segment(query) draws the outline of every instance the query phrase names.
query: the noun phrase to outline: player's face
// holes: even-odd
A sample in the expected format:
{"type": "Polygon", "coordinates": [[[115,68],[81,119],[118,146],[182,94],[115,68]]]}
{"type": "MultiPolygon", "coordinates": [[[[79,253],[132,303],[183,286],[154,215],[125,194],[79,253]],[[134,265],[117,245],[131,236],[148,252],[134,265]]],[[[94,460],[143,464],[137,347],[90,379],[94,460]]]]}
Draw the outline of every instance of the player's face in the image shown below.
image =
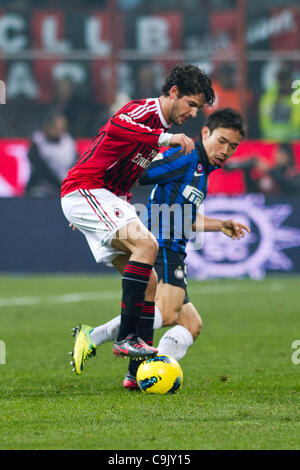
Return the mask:
{"type": "Polygon", "coordinates": [[[202,132],[202,141],[206,152],[208,157],[209,163],[214,166],[224,164],[229,157],[233,155],[235,151],[242,139],[242,136],[239,131],[235,129],[223,128],[222,127],[215,129],[211,132],[208,127],[203,127],[202,132]]]}
{"type": "Polygon", "coordinates": [[[175,86],[170,89],[171,106],[170,107],[170,121],[176,125],[182,125],[184,122],[193,117],[194,118],[197,116],[198,110],[204,106],[205,102],[205,97],[203,94],[197,95],[184,95],[179,98],[179,89],[175,86]]]}

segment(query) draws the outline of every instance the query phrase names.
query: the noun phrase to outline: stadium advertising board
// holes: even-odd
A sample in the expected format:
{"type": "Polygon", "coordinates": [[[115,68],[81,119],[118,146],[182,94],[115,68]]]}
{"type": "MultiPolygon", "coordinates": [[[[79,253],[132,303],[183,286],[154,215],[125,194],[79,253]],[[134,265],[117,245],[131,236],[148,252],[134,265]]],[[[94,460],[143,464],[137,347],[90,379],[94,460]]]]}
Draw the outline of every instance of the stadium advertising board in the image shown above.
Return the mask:
{"type": "MultiPolygon", "coordinates": [[[[220,233],[205,233],[202,250],[192,250],[188,252],[187,260],[188,272],[191,278],[201,279],[223,277],[247,277],[259,279],[270,273],[278,272],[285,273],[300,273],[300,210],[297,196],[271,196],[265,197],[261,193],[235,196],[217,195],[208,197],[205,202],[205,215],[224,219],[233,218],[251,227],[251,234],[246,234],[243,240],[233,240],[220,233]]],[[[98,273],[103,272],[112,273],[111,269],[95,262],[87,245],[83,243],[82,234],[77,230],[73,233],[68,226],[62,212],[59,199],[29,198],[0,198],[0,211],[4,218],[6,229],[0,232],[0,242],[2,246],[0,272],[89,272],[98,273]]],[[[146,193],[144,198],[137,198],[135,204],[145,203],[146,193]]],[[[202,238],[198,245],[202,244],[202,238]]]]}
{"type": "Polygon", "coordinates": [[[187,260],[188,272],[191,277],[198,279],[235,277],[248,276],[255,279],[261,279],[269,272],[300,272],[300,212],[297,202],[297,197],[292,198],[284,197],[266,197],[261,194],[250,194],[233,197],[227,196],[220,196],[208,197],[205,202],[205,215],[212,218],[229,219],[235,219],[250,227],[252,233],[246,234],[243,239],[234,241],[219,232],[205,233],[203,247],[200,251],[195,251],[191,243],[188,249],[187,260]]]}

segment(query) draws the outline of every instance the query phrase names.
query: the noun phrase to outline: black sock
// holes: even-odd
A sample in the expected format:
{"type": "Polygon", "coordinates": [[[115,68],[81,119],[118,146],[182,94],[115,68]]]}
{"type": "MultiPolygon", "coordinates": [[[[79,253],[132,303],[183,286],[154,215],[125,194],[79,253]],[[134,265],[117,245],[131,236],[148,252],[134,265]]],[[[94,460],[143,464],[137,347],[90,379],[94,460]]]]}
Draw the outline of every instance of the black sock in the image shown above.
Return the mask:
{"type": "Polygon", "coordinates": [[[138,321],[143,310],[144,304],[145,292],[151,275],[152,269],[151,265],[134,261],[129,261],[124,270],[122,281],[122,291],[121,314],[121,321],[117,341],[121,341],[123,339],[129,334],[137,334],[138,321]]]}
{"type": "Polygon", "coordinates": [[[140,317],[138,323],[137,332],[138,336],[142,338],[148,345],[153,345],[153,341],[154,329],[153,329],[155,310],[155,303],[151,301],[145,301],[141,316],[140,317]]]}
{"type": "MultiPolygon", "coordinates": [[[[143,310],[141,315],[138,321],[137,332],[138,336],[142,338],[148,345],[152,346],[153,344],[154,329],[153,329],[155,310],[155,303],[153,302],[145,301],[143,310]]],[[[130,359],[129,367],[128,370],[130,374],[135,377],[138,367],[142,361],[140,360],[134,360],[130,359]]]]}

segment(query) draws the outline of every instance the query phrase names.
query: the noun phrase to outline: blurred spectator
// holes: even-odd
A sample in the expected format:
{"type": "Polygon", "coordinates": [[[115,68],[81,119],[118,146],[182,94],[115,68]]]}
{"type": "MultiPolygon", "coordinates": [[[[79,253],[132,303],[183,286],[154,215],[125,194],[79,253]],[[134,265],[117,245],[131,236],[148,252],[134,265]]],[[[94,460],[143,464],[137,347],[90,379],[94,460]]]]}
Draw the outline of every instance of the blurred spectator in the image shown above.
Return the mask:
{"type": "Polygon", "coordinates": [[[293,80],[292,75],[292,65],[286,64],[279,69],[276,83],[268,89],[261,97],[259,103],[259,115],[261,138],[278,142],[289,142],[294,139],[299,139],[300,135],[300,106],[292,101],[291,97],[292,91],[291,85],[293,80]]]}
{"type": "Polygon", "coordinates": [[[254,156],[244,161],[233,160],[225,164],[225,169],[229,170],[238,169],[243,169],[247,191],[248,192],[262,192],[266,194],[300,194],[300,174],[298,173],[294,162],[293,151],[290,144],[280,144],[274,148],[273,159],[273,163],[254,156]]]}
{"type": "Polygon", "coordinates": [[[124,11],[133,9],[142,5],[143,1],[144,0],[118,0],[118,6],[121,10],[125,10],[124,11]]]}
{"type": "Polygon", "coordinates": [[[108,110],[108,114],[107,114],[106,118],[109,118],[114,114],[126,104],[130,101],[130,97],[125,93],[121,92],[116,95],[115,100],[111,105],[108,110]]]}
{"type": "MultiPolygon", "coordinates": [[[[227,63],[223,63],[215,72],[212,79],[212,84],[216,97],[216,99],[213,107],[207,107],[202,110],[206,113],[204,114],[209,114],[217,109],[230,106],[232,108],[240,112],[243,112],[241,105],[239,89],[237,85],[238,81],[238,72],[235,64],[227,63]]],[[[257,111],[257,105],[254,101],[254,93],[249,89],[247,89],[246,96],[246,109],[247,131],[248,137],[257,137],[257,117],[256,119],[257,111]]]]}
{"type": "Polygon", "coordinates": [[[114,102],[109,106],[110,107],[104,108],[98,114],[98,116],[96,116],[93,128],[94,128],[94,135],[96,135],[101,127],[107,122],[107,120],[121,108],[130,101],[130,97],[125,93],[121,92],[116,95],[114,102]]]}
{"type": "Polygon", "coordinates": [[[69,76],[68,76],[55,80],[55,97],[50,106],[52,109],[56,109],[65,115],[68,121],[70,134],[74,137],[87,137],[92,135],[92,129],[94,117],[96,113],[96,108],[91,98],[87,92],[79,87],[69,76]]]}
{"type": "Polygon", "coordinates": [[[160,95],[161,91],[156,85],[155,80],[155,73],[153,65],[150,61],[147,63],[140,66],[137,72],[137,81],[135,95],[135,99],[141,99],[145,97],[145,96],[150,98],[155,97],[160,95]]]}
{"type": "Polygon", "coordinates": [[[0,115],[0,135],[4,137],[27,137],[31,135],[34,130],[38,127],[43,115],[43,106],[36,101],[23,95],[19,94],[18,96],[8,99],[4,109],[0,108],[4,111],[0,115]]]}
{"type": "Polygon", "coordinates": [[[66,175],[69,169],[74,163],[77,157],[75,142],[67,131],[67,121],[63,114],[56,111],[51,111],[46,116],[44,120],[42,129],[33,132],[31,146],[29,150],[28,156],[31,166],[31,175],[26,190],[26,196],[43,197],[58,197],[60,193],[61,182],[66,175]]]}
{"type": "Polygon", "coordinates": [[[227,63],[223,64],[218,68],[212,81],[212,85],[216,96],[216,99],[213,107],[209,108],[208,106],[205,110],[206,113],[209,114],[215,110],[221,108],[230,106],[231,108],[235,109],[240,112],[241,111],[240,107],[239,93],[237,87],[237,73],[236,68],[231,64],[227,63]]]}

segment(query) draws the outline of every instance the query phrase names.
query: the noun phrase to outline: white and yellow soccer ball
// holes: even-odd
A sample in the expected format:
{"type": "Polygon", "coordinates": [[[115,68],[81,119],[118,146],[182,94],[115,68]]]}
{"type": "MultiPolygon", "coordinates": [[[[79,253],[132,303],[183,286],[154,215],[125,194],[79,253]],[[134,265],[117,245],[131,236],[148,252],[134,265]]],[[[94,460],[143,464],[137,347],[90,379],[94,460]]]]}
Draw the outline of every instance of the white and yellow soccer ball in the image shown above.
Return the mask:
{"type": "Polygon", "coordinates": [[[182,385],[183,379],[183,372],[181,367],[175,359],[167,355],[158,355],[142,362],[137,371],[137,382],[140,389],[143,393],[164,394],[173,394],[177,392],[182,385]]]}

